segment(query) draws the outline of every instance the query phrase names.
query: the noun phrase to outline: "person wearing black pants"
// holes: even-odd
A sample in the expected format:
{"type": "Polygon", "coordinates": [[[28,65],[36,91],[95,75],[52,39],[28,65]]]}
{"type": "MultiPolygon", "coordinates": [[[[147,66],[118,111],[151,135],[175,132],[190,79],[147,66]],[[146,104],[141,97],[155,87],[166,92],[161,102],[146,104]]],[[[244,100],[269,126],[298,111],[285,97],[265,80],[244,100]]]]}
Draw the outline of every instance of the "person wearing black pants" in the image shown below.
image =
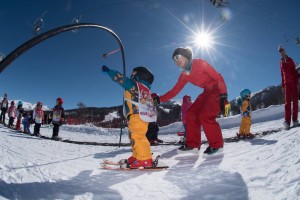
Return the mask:
{"type": "Polygon", "coordinates": [[[40,137],[41,137],[40,130],[40,126],[41,128],[42,123],[44,123],[44,113],[42,109],[42,102],[38,102],[35,109],[33,111],[33,119],[35,124],[34,129],[34,135],[40,137]]]}
{"type": "Polygon", "coordinates": [[[8,109],[8,105],[7,94],[4,94],[4,98],[1,103],[1,112],[0,119],[3,125],[5,126],[5,115],[8,109]]]}
{"type": "Polygon", "coordinates": [[[65,115],[64,108],[62,106],[63,103],[63,99],[61,98],[57,98],[56,101],[56,106],[54,107],[52,112],[51,115],[53,127],[53,134],[51,139],[56,140],[60,140],[62,139],[58,136],[59,132],[59,127],[61,126],[64,121],[65,115]]]}
{"type": "Polygon", "coordinates": [[[52,138],[55,139],[53,138],[58,137],[59,130],[60,124],[58,123],[53,123],[53,134],[52,138]]]}
{"type": "Polygon", "coordinates": [[[148,140],[150,143],[150,145],[156,145],[158,143],[162,143],[163,141],[159,139],[158,138],[159,127],[157,122],[150,122],[148,125],[148,130],[146,134],[146,136],[148,140]]]}

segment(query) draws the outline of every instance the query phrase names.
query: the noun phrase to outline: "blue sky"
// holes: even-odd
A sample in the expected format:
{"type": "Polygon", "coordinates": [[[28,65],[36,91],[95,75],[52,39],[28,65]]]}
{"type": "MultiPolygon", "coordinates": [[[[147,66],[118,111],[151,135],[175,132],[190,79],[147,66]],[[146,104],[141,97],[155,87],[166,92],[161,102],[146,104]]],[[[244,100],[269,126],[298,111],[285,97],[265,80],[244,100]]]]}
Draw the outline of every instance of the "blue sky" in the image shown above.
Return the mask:
{"type": "MultiPolygon", "coordinates": [[[[231,20],[221,21],[222,10],[212,6],[209,0],[100,0],[45,0],[41,1],[37,0],[20,1],[14,0],[0,0],[0,53],[7,55],[16,48],[33,37],[32,30],[33,23],[38,17],[42,16],[44,23],[43,32],[71,23],[74,18],[79,19],[83,23],[96,23],[111,29],[119,36],[125,48],[126,74],[129,75],[135,66],[147,66],[155,75],[152,91],[162,95],[172,88],[177,81],[180,71],[171,58],[174,49],[183,46],[189,46],[193,48],[195,57],[204,58],[223,75],[228,89],[229,101],[236,97],[242,89],[247,88],[255,92],[270,86],[275,86],[281,83],[279,65],[280,55],[277,50],[278,45],[284,45],[288,55],[292,57],[297,64],[300,60],[299,47],[295,44],[295,39],[300,36],[299,16],[300,1],[241,0],[229,0],[228,10],[231,14],[231,20]],[[194,41],[195,33],[202,31],[211,33],[214,41],[211,47],[201,48],[194,41]]],[[[35,46],[24,53],[6,68],[0,75],[0,95],[6,92],[9,99],[20,99],[24,101],[34,103],[41,101],[50,107],[54,106],[56,97],[61,97],[65,100],[64,107],[68,109],[77,108],[77,103],[81,102],[90,107],[108,107],[122,104],[123,89],[101,72],[101,66],[105,65],[122,72],[122,61],[120,51],[104,59],[102,54],[119,48],[115,39],[105,31],[98,29],[80,29],[75,33],[71,31],[62,33],[35,46]]],[[[192,85],[187,85],[182,92],[177,95],[176,99],[180,99],[188,93],[194,100],[203,90],[192,85]]]]}

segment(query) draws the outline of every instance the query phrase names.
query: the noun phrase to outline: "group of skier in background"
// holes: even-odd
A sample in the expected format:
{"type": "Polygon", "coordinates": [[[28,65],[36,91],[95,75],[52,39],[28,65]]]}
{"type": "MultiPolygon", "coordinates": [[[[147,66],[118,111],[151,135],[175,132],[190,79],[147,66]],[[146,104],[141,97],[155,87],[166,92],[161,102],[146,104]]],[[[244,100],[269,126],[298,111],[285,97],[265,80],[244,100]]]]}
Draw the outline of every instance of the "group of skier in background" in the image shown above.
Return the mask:
{"type": "MultiPolygon", "coordinates": [[[[9,120],[7,127],[15,130],[20,131],[33,136],[41,137],[40,130],[42,124],[49,124],[45,116],[44,112],[42,108],[43,106],[42,102],[37,102],[36,106],[34,107],[33,111],[25,111],[23,107],[23,102],[19,100],[16,108],[14,100],[10,102],[10,106],[7,97],[5,93],[3,99],[0,105],[1,109],[1,119],[0,123],[6,126],[5,119],[6,112],[9,120]],[[31,124],[34,124],[34,131],[31,135],[30,127],[31,124]],[[14,122],[17,117],[16,125],[14,127],[14,122]],[[23,126],[23,130],[21,130],[21,122],[23,126]]],[[[64,108],[62,106],[64,100],[60,97],[56,99],[56,106],[52,110],[49,116],[50,121],[53,125],[53,133],[51,139],[58,140],[62,139],[58,136],[59,128],[62,124],[64,122],[65,116],[64,108]]]]}

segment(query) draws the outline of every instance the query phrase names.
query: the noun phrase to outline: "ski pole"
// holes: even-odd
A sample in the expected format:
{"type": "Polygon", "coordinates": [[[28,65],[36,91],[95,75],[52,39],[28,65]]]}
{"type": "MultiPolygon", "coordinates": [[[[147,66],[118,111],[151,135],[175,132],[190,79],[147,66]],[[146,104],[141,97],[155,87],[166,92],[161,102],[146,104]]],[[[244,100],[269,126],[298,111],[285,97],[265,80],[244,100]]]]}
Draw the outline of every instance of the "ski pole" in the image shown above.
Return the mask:
{"type": "Polygon", "coordinates": [[[123,119],[122,117],[121,124],[120,134],[119,143],[119,149],[121,145],[121,140],[123,127],[123,119]]]}
{"type": "Polygon", "coordinates": [[[121,49],[120,48],[118,49],[117,49],[107,53],[105,53],[101,56],[104,58],[107,58],[108,56],[117,52],[121,49]]]}

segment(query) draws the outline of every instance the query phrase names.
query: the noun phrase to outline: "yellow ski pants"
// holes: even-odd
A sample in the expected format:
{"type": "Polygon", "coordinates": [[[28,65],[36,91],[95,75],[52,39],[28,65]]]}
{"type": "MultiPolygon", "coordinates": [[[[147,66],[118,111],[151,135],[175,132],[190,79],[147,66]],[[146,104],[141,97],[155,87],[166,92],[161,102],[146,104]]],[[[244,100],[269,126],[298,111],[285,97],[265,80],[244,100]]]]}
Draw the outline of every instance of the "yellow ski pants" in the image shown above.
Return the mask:
{"type": "Polygon", "coordinates": [[[152,154],[149,141],[148,140],[146,136],[146,133],[148,129],[148,122],[145,122],[141,120],[139,114],[131,114],[128,122],[129,136],[130,141],[131,139],[133,155],[132,156],[136,158],[138,160],[147,160],[152,158],[152,154]]]}
{"type": "Polygon", "coordinates": [[[240,126],[239,134],[241,135],[245,135],[250,134],[251,121],[251,117],[242,117],[242,120],[240,126]]]}

